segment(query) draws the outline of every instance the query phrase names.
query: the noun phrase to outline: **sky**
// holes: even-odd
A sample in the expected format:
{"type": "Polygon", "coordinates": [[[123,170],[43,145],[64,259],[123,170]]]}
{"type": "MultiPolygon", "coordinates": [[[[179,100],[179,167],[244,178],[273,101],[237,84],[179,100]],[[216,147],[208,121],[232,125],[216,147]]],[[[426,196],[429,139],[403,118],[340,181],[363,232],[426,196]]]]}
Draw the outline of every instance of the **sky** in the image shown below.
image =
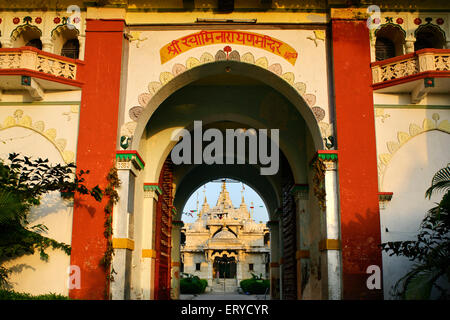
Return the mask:
{"type": "MultiPolygon", "coordinates": [[[[242,185],[244,185],[244,199],[250,211],[251,202],[253,201],[254,209],[253,219],[257,222],[265,222],[269,221],[267,209],[261,197],[249,186],[240,182],[228,182],[227,179],[226,187],[235,208],[240,206],[241,200],[242,185]]],[[[191,210],[197,210],[197,192],[198,194],[199,209],[200,211],[204,200],[204,189],[207,199],[207,201],[210,207],[214,207],[216,203],[221,190],[222,182],[216,179],[215,181],[207,183],[196,190],[187,201],[183,210],[182,220],[187,223],[194,222],[197,218],[197,212],[192,213],[193,217],[192,217],[185,213],[191,213],[191,210]]]]}

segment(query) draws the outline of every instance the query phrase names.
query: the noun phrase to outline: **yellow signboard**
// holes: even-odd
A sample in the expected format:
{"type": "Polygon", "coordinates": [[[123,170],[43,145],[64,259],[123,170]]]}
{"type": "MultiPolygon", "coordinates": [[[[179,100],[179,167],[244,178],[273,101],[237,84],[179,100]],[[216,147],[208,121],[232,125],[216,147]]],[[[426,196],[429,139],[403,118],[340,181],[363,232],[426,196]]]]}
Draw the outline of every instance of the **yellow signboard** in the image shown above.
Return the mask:
{"type": "Polygon", "coordinates": [[[294,66],[298,56],[298,53],[289,45],[279,40],[266,35],[248,32],[224,30],[216,31],[204,31],[197,32],[172,41],[160,49],[160,55],[162,64],[191,49],[208,45],[217,44],[234,44],[250,46],[266,50],[285,59],[294,66]]]}

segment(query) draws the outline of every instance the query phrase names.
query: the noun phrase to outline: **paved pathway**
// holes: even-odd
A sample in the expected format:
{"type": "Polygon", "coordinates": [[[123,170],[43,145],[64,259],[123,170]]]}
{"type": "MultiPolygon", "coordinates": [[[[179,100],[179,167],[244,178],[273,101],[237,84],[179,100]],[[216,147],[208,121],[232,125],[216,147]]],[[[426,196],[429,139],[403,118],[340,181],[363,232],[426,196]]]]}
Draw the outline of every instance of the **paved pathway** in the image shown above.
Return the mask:
{"type": "MultiPolygon", "coordinates": [[[[206,293],[197,295],[185,294],[180,294],[180,300],[264,300],[264,295],[248,295],[236,293],[220,293],[215,292],[217,293],[206,293]]],[[[266,296],[266,299],[270,299],[270,297],[266,296]]]]}

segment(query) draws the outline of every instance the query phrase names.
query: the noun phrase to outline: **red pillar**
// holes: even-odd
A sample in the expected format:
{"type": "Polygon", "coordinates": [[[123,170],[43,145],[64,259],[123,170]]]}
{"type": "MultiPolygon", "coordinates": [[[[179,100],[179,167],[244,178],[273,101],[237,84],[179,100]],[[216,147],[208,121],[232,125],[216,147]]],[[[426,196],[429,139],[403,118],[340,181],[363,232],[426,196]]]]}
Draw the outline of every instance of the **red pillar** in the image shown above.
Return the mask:
{"type": "Polygon", "coordinates": [[[382,262],[381,251],[377,246],[381,241],[378,193],[376,144],[371,70],[370,65],[370,51],[369,32],[365,20],[333,19],[332,24],[333,67],[334,75],[337,142],[339,153],[339,175],[343,278],[343,299],[383,299],[382,289],[368,289],[366,282],[369,276],[366,272],[368,266],[375,265],[382,269],[382,262]]]}
{"type": "MultiPolygon", "coordinates": [[[[77,154],[77,170],[91,170],[86,177],[86,183],[89,188],[98,184],[103,190],[107,183],[106,176],[110,169],[114,166],[117,136],[120,82],[124,21],[120,20],[87,20],[85,58],[85,65],[81,71],[80,78],[84,83],[81,100],[77,154]]],[[[106,274],[100,263],[106,249],[107,243],[104,233],[105,214],[104,209],[107,199],[100,203],[89,197],[75,196],[72,236],[71,264],[80,267],[81,285],[80,289],[70,289],[69,297],[76,299],[104,299],[107,287],[106,274]]]]}

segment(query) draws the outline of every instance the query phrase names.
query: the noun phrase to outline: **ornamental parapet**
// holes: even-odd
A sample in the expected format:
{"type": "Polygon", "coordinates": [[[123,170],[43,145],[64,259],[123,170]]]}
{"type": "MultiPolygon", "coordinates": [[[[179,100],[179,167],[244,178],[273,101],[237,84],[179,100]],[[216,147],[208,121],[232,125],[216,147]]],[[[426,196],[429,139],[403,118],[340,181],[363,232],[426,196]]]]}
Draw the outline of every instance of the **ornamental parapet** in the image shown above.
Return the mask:
{"type": "Polygon", "coordinates": [[[441,86],[448,86],[448,82],[450,77],[450,49],[423,49],[412,53],[391,58],[371,63],[373,89],[378,92],[384,93],[409,92],[412,94],[412,102],[417,103],[422,99],[425,93],[432,91],[438,91],[441,86]]]}
{"type": "Polygon", "coordinates": [[[40,74],[53,76],[62,79],[77,81],[77,73],[78,65],[83,63],[81,61],[56,55],[31,47],[22,47],[20,48],[0,48],[0,71],[2,74],[15,72],[22,73],[19,71],[28,70],[40,73],[40,74]]]}

